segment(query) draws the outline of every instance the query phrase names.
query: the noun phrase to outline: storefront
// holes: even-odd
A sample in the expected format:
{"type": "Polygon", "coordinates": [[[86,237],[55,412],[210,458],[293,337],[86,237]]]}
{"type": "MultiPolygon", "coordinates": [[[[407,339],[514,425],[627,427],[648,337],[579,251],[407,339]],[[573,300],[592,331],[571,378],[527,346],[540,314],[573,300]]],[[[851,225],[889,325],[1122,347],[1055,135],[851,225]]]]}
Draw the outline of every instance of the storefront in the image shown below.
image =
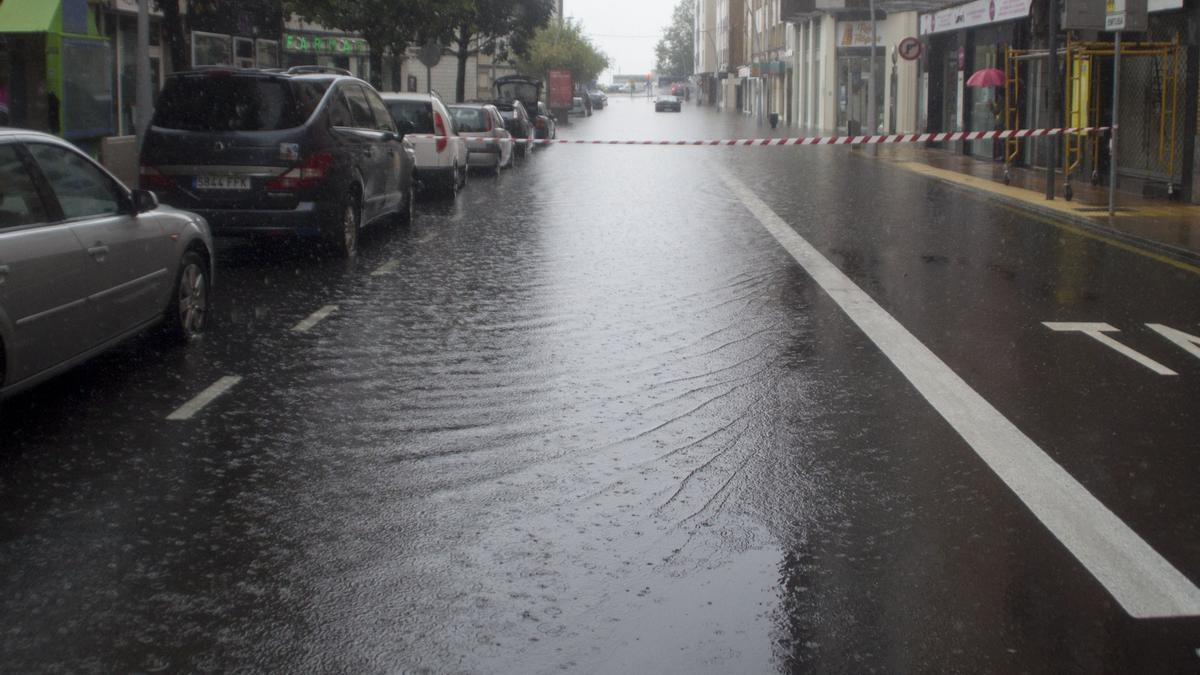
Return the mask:
{"type": "Polygon", "coordinates": [[[100,138],[113,133],[112,54],[110,42],[100,34],[86,0],[4,0],[0,5],[0,103],[8,107],[12,125],[58,134],[94,152],[100,138]]]}
{"type": "Polygon", "coordinates": [[[365,80],[370,80],[370,51],[368,43],[363,39],[342,34],[290,31],[284,34],[283,43],[284,67],[291,67],[303,65],[316,65],[342,68],[365,80]]]}
{"type": "Polygon", "coordinates": [[[279,4],[258,0],[240,2],[190,3],[188,18],[191,66],[226,65],[241,68],[271,68],[281,66],[280,43],[280,29],[283,25],[282,13],[279,4]]]}
{"type": "MultiPolygon", "coordinates": [[[[968,87],[966,83],[973,72],[989,68],[1004,69],[1005,49],[1010,46],[1018,48],[1027,46],[1032,0],[975,0],[968,3],[919,16],[919,35],[928,48],[920,76],[922,100],[926,102],[924,113],[927,131],[988,131],[1003,127],[1003,87],[968,87]]],[[[999,158],[999,144],[989,140],[948,144],[981,158],[999,158]]]]}
{"type": "MultiPolygon", "coordinates": [[[[118,136],[135,134],[137,26],[137,0],[115,0],[100,16],[100,32],[108,38],[113,48],[113,92],[115,132],[118,136]]],[[[164,52],[161,28],[161,14],[151,2],[149,22],[149,57],[152,88],[156,92],[162,85],[164,76],[164,52]]]]}
{"type": "Polygon", "coordinates": [[[885,123],[883,102],[884,86],[884,47],[882,32],[877,24],[874,70],[876,83],[874,105],[876,117],[877,129],[872,131],[868,126],[870,101],[868,92],[871,73],[871,21],[840,21],[836,24],[837,48],[837,129],[852,135],[863,133],[879,133],[885,123]]]}

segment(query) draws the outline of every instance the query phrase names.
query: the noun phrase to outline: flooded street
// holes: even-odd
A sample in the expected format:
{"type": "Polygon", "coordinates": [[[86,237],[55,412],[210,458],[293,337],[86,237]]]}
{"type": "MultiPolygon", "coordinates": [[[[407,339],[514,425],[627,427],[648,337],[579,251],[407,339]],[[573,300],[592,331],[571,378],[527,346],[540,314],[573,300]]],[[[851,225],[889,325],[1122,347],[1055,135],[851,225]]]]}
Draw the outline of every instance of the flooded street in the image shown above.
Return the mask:
{"type": "MultiPolygon", "coordinates": [[[[0,663],[11,672],[394,672],[633,673],[890,672],[1183,672],[1200,668],[1200,618],[1163,610],[1154,593],[1200,581],[1200,493],[1196,482],[1198,354],[1151,325],[1200,334],[1198,270],[1020,214],[846,147],[718,148],[559,145],[541,148],[498,177],[474,174],[455,202],[421,202],[412,225],[366,230],[356,259],[335,261],[283,240],[220,241],[209,332],[183,350],[147,335],[3,404],[0,433],[0,663]],[[1039,469],[1017,470],[1000,433],[1024,437],[1159,558],[1108,558],[1079,542],[1099,527],[1084,513],[1055,520],[1057,498],[1037,492],[1039,469]],[[982,409],[959,392],[973,391],[999,419],[976,438],[960,426],[962,410],[982,409]],[[1170,375],[1094,339],[1092,323],[1170,375]],[[225,388],[188,414],[180,408],[223,378],[225,388]],[[936,363],[948,370],[922,374],[911,363],[936,363]],[[822,260],[861,290],[847,289],[822,260]]],[[[680,114],[654,112],[651,99],[612,96],[609,108],[559,128],[560,139],[687,140],[795,135],[687,103],[680,114]]]]}

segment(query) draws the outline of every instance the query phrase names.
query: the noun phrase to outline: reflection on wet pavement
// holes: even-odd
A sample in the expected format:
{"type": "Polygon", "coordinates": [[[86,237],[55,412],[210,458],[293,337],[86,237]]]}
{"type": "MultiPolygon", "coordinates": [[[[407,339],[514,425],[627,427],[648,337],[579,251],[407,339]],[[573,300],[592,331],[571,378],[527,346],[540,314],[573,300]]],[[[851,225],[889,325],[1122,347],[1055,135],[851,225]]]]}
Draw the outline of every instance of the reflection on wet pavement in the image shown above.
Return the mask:
{"type": "MultiPolygon", "coordinates": [[[[974,326],[1027,312],[1033,302],[1085,303],[1098,253],[1086,242],[1031,248],[1020,237],[1050,238],[907,177],[879,177],[847,148],[761,149],[558,146],[546,148],[498,179],[475,176],[455,204],[424,203],[412,227],[369,233],[357,261],[334,262],[289,245],[224,245],[215,328],[195,350],[180,352],[137,341],[5,407],[20,420],[0,433],[0,566],[7,580],[0,598],[0,659],[14,670],[639,672],[1042,670],[1072,644],[1069,668],[1087,670],[1140,663],[1191,626],[1135,629],[951,431],[726,190],[715,171],[730,167],[869,293],[962,372],[991,372],[983,392],[1007,410],[1021,411],[1032,378],[1027,334],[990,338],[974,326]],[[162,419],[197,390],[226,374],[244,377],[237,390],[185,425],[162,419]],[[339,308],[305,334],[288,329],[326,304],[339,308]],[[1048,257],[1061,279],[1028,279],[1030,264],[1048,257]],[[962,313],[967,291],[993,301],[962,313]],[[901,195],[902,214],[871,201],[901,195]]],[[[716,138],[764,133],[746,121],[689,106],[682,115],[655,115],[649,102],[614,100],[610,108],[559,130],[567,138],[716,138]]],[[[1036,434],[1054,425],[1025,410],[1036,434]]]]}

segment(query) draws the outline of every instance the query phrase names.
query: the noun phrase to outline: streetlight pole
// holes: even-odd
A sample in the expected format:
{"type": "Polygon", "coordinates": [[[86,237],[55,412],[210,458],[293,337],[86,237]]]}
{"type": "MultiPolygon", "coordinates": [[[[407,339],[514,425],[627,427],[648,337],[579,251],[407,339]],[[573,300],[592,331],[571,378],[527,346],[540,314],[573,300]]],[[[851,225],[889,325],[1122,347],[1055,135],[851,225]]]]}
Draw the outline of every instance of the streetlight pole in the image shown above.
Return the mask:
{"type": "Polygon", "coordinates": [[[878,127],[876,104],[876,53],[877,33],[875,5],[875,0],[870,0],[869,7],[870,11],[871,39],[870,48],[868,88],[868,102],[867,121],[868,131],[866,135],[871,136],[875,135],[878,127]]]}

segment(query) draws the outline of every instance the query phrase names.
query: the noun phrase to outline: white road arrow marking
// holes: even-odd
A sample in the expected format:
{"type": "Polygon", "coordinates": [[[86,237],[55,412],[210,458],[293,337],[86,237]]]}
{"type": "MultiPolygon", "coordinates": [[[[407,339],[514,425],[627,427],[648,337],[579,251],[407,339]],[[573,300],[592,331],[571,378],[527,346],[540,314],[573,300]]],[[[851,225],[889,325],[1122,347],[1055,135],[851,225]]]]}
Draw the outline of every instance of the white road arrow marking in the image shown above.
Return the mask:
{"type": "Polygon", "coordinates": [[[1194,356],[1200,359],[1200,337],[1160,324],[1148,323],[1147,326],[1194,356]]]}
{"type": "Polygon", "coordinates": [[[1200,616],[1200,590],[1183,574],[1160,555],[906,329],[802,237],[740,181],[723,169],[716,169],[729,189],[869,338],[1011,490],[1133,618],[1200,616]]]}
{"type": "Polygon", "coordinates": [[[1160,375],[1169,376],[1176,376],[1176,372],[1152,359],[1109,337],[1105,333],[1121,331],[1107,323],[1061,322],[1043,322],[1044,325],[1052,330],[1062,332],[1079,332],[1091,337],[1102,344],[1133,360],[1160,375]]]}

